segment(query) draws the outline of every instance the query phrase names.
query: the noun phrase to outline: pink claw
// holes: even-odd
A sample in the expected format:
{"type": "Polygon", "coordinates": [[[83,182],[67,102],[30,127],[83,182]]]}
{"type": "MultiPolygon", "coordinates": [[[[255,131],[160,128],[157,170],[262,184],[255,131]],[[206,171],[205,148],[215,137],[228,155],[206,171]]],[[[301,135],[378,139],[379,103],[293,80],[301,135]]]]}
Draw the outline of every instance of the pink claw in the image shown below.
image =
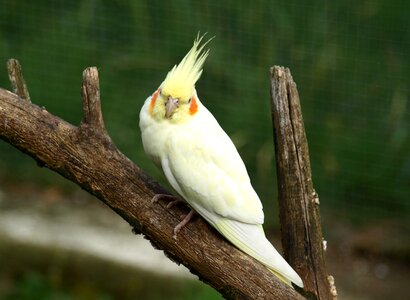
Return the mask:
{"type": "MultiPolygon", "coordinates": [[[[186,203],[185,201],[178,197],[172,195],[166,194],[157,194],[152,198],[151,203],[155,203],[159,201],[160,200],[166,200],[171,201],[167,204],[166,208],[168,209],[179,203],[186,203]]],[[[177,236],[179,231],[191,220],[195,213],[195,212],[192,208],[189,213],[185,216],[184,216],[182,221],[176,225],[173,231],[173,237],[176,241],[177,240],[177,236]]]]}
{"type": "Polygon", "coordinates": [[[191,220],[195,213],[195,212],[192,208],[190,211],[179,224],[176,225],[173,231],[174,231],[173,239],[177,240],[177,236],[179,231],[191,220]]]}

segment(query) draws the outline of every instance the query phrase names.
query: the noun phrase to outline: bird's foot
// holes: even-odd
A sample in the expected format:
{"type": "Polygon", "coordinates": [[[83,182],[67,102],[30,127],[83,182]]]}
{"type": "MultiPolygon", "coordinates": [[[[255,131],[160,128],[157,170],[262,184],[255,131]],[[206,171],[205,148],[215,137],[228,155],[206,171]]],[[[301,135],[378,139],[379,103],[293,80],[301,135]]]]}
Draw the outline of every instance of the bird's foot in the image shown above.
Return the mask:
{"type": "Polygon", "coordinates": [[[163,200],[170,201],[167,205],[167,206],[165,207],[170,208],[176,204],[184,201],[177,197],[177,196],[166,194],[156,194],[151,200],[151,202],[152,204],[158,202],[159,200],[163,200]]]}
{"type": "Polygon", "coordinates": [[[189,213],[187,215],[183,216],[183,220],[180,223],[175,226],[174,231],[173,229],[174,234],[173,236],[174,240],[177,240],[177,236],[179,231],[187,224],[189,223],[189,222],[195,214],[195,212],[192,208],[189,213]]]}
{"type": "Polygon", "coordinates": [[[168,203],[166,207],[168,209],[175,205],[179,203],[184,203],[186,202],[178,198],[176,198],[176,199],[168,203]]]}
{"type": "MultiPolygon", "coordinates": [[[[167,210],[168,209],[179,203],[186,203],[185,201],[178,197],[172,195],[166,194],[157,194],[152,198],[151,203],[155,203],[161,200],[165,200],[170,202],[166,205],[167,210]]],[[[177,236],[179,232],[185,225],[189,223],[189,222],[195,214],[195,212],[192,208],[188,214],[181,217],[182,221],[176,225],[173,231],[173,237],[176,241],[177,240],[177,236]]]]}

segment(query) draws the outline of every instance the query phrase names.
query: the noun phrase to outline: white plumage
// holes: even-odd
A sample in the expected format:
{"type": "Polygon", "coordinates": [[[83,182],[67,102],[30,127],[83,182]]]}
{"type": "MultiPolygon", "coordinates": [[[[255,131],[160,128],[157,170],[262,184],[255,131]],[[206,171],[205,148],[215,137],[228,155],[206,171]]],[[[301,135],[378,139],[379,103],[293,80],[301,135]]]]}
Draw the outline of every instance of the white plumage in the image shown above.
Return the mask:
{"type": "Polygon", "coordinates": [[[264,219],[261,201],[252,186],[246,168],[233,143],[212,115],[199,100],[194,86],[202,71],[202,65],[208,53],[201,53],[203,46],[199,47],[201,39],[197,39],[192,48],[179,65],[174,67],[156,92],[145,101],[140,113],[140,125],[144,149],[157,166],[161,168],[170,184],[189,205],[233,244],[268,267],[272,272],[289,285],[291,281],[303,288],[302,280],[265,237],[262,226],[264,219]],[[190,77],[185,80],[186,73],[190,77]]]}

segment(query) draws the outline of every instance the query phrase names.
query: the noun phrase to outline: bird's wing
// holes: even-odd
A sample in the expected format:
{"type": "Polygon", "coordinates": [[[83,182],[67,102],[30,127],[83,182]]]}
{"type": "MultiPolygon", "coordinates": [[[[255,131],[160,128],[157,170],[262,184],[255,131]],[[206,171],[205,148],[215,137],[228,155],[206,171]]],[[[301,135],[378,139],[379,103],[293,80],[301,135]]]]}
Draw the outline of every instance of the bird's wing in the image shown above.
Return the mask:
{"type": "Polygon", "coordinates": [[[182,129],[176,129],[167,141],[166,150],[161,162],[163,170],[169,182],[185,199],[192,206],[200,207],[206,210],[226,218],[252,224],[262,224],[264,219],[262,207],[260,200],[252,186],[244,164],[231,140],[216,122],[202,124],[200,128],[196,126],[187,126],[182,129]]]}
{"type": "Polygon", "coordinates": [[[263,263],[282,280],[288,284],[292,281],[298,285],[303,287],[303,282],[297,274],[288,264],[266,238],[261,225],[264,217],[261,203],[251,184],[244,164],[231,140],[216,122],[201,122],[199,127],[194,124],[182,127],[174,128],[166,143],[166,150],[161,160],[162,169],[169,182],[175,189],[190,205],[194,209],[231,242],[240,249],[263,263]]]}
{"type": "Polygon", "coordinates": [[[301,279],[266,238],[262,227],[263,219],[263,213],[261,204],[249,181],[247,174],[241,174],[243,164],[235,148],[231,148],[214,136],[214,138],[203,139],[198,136],[189,138],[184,134],[191,134],[188,129],[182,133],[174,134],[169,143],[167,158],[162,159],[162,167],[169,182],[175,189],[190,205],[194,209],[233,244],[241,250],[263,263],[282,280],[289,285],[291,281],[303,287],[301,279]]]}

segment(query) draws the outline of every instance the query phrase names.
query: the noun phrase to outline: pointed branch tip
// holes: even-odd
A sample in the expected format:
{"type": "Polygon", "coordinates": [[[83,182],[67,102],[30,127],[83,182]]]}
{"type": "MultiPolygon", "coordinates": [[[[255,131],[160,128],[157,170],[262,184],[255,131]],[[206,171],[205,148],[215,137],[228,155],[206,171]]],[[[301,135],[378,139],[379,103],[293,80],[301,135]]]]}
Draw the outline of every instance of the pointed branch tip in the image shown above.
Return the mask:
{"type": "Polygon", "coordinates": [[[12,86],[12,91],[16,94],[21,98],[26,100],[29,102],[31,102],[27,86],[22,73],[22,68],[18,60],[13,58],[12,58],[7,61],[7,67],[9,79],[12,86]]]}
{"type": "Polygon", "coordinates": [[[83,72],[83,79],[87,78],[91,78],[97,81],[97,85],[98,83],[98,72],[97,67],[87,67],[83,72]]]}
{"type": "Polygon", "coordinates": [[[98,71],[96,67],[89,67],[84,70],[83,75],[82,91],[83,111],[83,118],[82,123],[89,125],[102,132],[105,133],[105,127],[101,110],[100,93],[99,80],[98,71]]]}

